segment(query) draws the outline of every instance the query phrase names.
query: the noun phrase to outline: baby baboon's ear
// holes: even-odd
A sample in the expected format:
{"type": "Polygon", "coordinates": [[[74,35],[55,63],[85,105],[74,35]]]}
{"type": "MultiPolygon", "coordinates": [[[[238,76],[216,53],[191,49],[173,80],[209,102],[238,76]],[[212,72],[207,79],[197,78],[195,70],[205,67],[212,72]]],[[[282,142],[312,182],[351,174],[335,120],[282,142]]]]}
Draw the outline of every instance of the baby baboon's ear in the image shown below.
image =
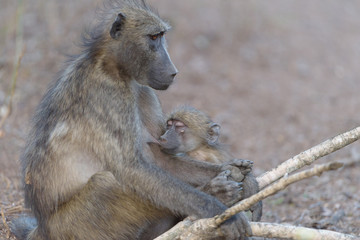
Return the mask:
{"type": "Polygon", "coordinates": [[[219,137],[220,131],[220,125],[216,123],[211,123],[208,130],[207,137],[207,141],[209,145],[214,145],[216,144],[219,137]]]}
{"type": "Polygon", "coordinates": [[[110,36],[114,39],[116,39],[120,36],[120,32],[124,23],[125,19],[126,19],[124,14],[121,13],[120,12],[112,25],[110,32],[110,36]]]}

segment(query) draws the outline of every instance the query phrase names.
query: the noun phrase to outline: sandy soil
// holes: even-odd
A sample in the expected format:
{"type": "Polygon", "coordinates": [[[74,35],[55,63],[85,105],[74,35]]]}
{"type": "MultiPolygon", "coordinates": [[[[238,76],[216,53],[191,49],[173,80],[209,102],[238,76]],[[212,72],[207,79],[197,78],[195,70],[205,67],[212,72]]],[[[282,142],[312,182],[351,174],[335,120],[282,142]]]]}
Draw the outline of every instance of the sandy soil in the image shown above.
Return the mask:
{"type": "MultiPolygon", "coordinates": [[[[343,1],[314,1],[276,0],[272,1],[200,0],[196,1],[152,0],[151,2],[172,25],[173,29],[168,35],[169,51],[180,72],[175,83],[169,90],[159,93],[165,112],[180,104],[189,104],[206,112],[222,125],[222,140],[229,145],[235,156],[255,161],[255,174],[259,175],[300,152],[328,138],[360,125],[360,81],[358,77],[360,72],[360,2],[355,0],[343,1]]],[[[3,219],[0,223],[0,239],[14,239],[8,231],[6,224],[23,210],[23,197],[20,184],[19,157],[29,126],[29,120],[48,84],[62,67],[67,55],[79,53],[78,44],[82,30],[93,22],[95,6],[102,1],[91,0],[63,1],[47,0],[33,0],[24,4],[23,23],[23,42],[25,50],[18,76],[18,80],[13,102],[13,111],[0,131],[0,203],[3,219]]],[[[338,231],[360,236],[360,163],[298,183],[280,193],[265,200],[263,221],[292,224],[338,231]]],[[[2,0],[0,11],[0,117],[4,115],[16,59],[17,1],[2,0]]],[[[318,161],[346,160],[358,158],[360,150],[359,142],[318,161]]]]}

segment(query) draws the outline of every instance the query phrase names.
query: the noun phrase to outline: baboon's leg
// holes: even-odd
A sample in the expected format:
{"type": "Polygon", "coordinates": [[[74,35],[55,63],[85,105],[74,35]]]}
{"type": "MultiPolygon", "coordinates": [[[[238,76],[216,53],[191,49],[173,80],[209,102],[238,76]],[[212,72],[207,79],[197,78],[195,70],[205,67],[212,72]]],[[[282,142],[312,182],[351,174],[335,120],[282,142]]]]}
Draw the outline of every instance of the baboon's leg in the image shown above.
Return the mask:
{"type": "MultiPolygon", "coordinates": [[[[33,233],[44,231],[45,239],[92,239],[96,240],[107,239],[136,239],[141,232],[141,228],[148,225],[147,221],[152,221],[154,217],[159,217],[162,211],[151,206],[127,191],[126,194],[121,186],[110,172],[100,172],[93,175],[81,191],[77,194],[68,202],[60,206],[58,210],[43,224],[47,226],[40,226],[33,233]]],[[[40,238],[31,238],[34,239],[42,239],[40,238]]]]}
{"type": "Polygon", "coordinates": [[[163,233],[167,231],[175,225],[180,221],[181,221],[181,218],[177,218],[177,217],[173,215],[169,215],[157,220],[152,222],[151,223],[141,234],[139,238],[139,240],[148,240],[153,239],[157,237],[163,233]]]}

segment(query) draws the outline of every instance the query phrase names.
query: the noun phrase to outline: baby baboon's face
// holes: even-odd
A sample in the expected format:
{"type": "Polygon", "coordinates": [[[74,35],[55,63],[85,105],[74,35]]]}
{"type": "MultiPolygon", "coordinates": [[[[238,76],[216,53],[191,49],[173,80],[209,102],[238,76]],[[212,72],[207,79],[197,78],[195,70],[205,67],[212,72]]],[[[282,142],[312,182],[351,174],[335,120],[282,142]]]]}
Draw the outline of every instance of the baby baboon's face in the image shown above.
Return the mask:
{"type": "Polygon", "coordinates": [[[173,119],[169,119],[167,122],[167,129],[165,133],[159,138],[159,143],[162,149],[166,152],[173,155],[180,153],[187,153],[200,147],[203,142],[202,138],[196,134],[192,130],[192,129],[185,125],[182,121],[173,119]]]}

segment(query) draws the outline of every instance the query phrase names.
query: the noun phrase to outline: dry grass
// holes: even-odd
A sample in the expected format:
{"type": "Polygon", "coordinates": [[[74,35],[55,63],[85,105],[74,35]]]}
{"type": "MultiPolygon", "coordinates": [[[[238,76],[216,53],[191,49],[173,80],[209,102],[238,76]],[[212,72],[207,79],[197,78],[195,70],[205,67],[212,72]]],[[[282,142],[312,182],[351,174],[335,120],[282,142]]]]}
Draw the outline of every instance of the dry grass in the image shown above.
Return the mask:
{"type": "Polygon", "coordinates": [[[0,236],[6,239],[16,239],[12,235],[9,226],[8,222],[15,217],[22,213],[29,213],[28,209],[24,208],[24,200],[20,191],[18,187],[18,181],[13,181],[7,177],[3,174],[0,174],[0,185],[2,197],[1,196],[0,209],[1,218],[0,227],[0,236]]]}

